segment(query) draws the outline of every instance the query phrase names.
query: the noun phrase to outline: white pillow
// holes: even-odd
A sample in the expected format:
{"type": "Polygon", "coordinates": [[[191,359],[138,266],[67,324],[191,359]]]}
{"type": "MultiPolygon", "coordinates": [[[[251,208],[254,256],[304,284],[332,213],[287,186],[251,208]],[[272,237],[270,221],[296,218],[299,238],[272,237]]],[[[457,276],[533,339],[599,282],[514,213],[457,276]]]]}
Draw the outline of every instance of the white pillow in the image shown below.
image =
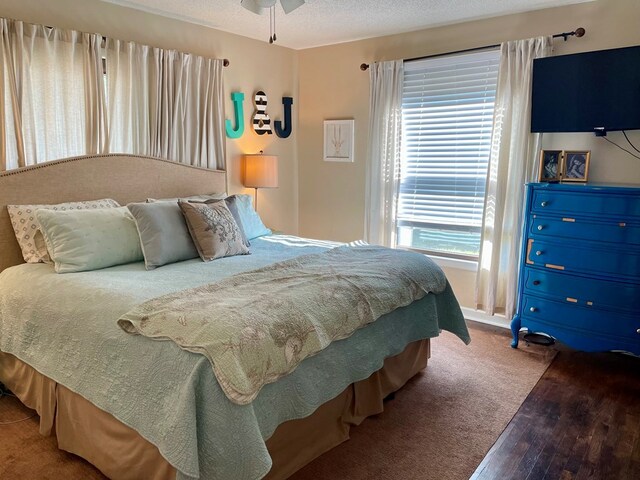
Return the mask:
{"type": "Polygon", "coordinates": [[[44,209],[58,211],[81,210],[107,208],[116,208],[121,206],[115,200],[109,199],[102,199],[97,200],[46,205],[47,204],[33,205],[8,205],[7,208],[17,240],[20,246],[24,260],[28,263],[48,262],[49,258],[46,248],[38,231],[38,226],[35,212],[40,209],[44,209]]]}
{"type": "Polygon", "coordinates": [[[41,209],[36,211],[36,217],[57,273],[75,272],[93,270],[143,260],[143,255],[134,218],[126,207],[89,210],[56,211],[41,209]]]}

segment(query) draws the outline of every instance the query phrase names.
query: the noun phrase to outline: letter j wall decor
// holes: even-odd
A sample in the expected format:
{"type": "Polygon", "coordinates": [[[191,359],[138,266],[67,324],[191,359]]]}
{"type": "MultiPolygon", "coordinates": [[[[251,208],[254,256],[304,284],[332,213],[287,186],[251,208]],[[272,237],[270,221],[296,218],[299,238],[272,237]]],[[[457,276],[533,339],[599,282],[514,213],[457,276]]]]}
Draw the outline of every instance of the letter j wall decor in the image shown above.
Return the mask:
{"type": "Polygon", "coordinates": [[[225,127],[226,133],[229,138],[240,138],[244,132],[244,114],[243,109],[244,93],[238,92],[232,92],[231,96],[234,107],[235,123],[235,128],[233,127],[232,122],[227,118],[225,122],[225,127]]]}

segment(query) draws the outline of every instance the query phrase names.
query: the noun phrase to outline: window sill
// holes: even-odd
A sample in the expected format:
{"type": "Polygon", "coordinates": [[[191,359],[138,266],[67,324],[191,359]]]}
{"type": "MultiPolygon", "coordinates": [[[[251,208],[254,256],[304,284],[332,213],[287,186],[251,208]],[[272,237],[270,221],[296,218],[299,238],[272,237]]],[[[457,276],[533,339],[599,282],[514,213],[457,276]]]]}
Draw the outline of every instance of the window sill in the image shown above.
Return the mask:
{"type": "Polygon", "coordinates": [[[449,268],[453,268],[461,270],[472,271],[476,272],[478,268],[478,262],[473,260],[466,260],[454,258],[432,255],[428,255],[431,259],[441,267],[449,268]]]}

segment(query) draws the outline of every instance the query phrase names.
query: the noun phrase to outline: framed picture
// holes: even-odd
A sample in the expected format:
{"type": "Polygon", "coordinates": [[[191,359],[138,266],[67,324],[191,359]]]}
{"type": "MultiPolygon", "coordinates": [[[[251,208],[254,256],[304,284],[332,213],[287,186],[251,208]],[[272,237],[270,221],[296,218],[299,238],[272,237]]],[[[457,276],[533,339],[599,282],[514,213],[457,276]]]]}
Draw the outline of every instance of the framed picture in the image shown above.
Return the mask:
{"type": "Polygon", "coordinates": [[[324,120],[324,161],[339,162],[354,162],[354,120],[324,120]]]}
{"type": "Polygon", "coordinates": [[[565,182],[587,182],[590,158],[590,151],[565,151],[564,154],[562,181],[565,182]]]}
{"type": "Polygon", "coordinates": [[[561,150],[541,150],[540,157],[540,163],[538,181],[541,182],[555,182],[561,180],[561,166],[563,151],[561,150]]]}

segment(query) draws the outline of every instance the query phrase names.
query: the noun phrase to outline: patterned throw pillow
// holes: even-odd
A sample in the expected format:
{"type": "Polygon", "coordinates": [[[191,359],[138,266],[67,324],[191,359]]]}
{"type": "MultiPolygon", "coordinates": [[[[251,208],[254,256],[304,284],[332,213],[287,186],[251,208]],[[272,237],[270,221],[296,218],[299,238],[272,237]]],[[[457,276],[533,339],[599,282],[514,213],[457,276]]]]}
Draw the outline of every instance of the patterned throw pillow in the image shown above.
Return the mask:
{"type": "Polygon", "coordinates": [[[195,203],[180,201],[179,205],[184,215],[192,238],[202,260],[206,262],[219,258],[249,253],[249,249],[245,245],[239,228],[225,202],[219,202],[211,204],[195,203]]]}
{"type": "Polygon", "coordinates": [[[39,228],[35,213],[38,209],[42,209],[58,211],[81,210],[107,208],[116,208],[121,206],[115,200],[109,199],[102,199],[89,201],[72,202],[50,205],[8,205],[7,208],[17,240],[20,246],[24,260],[28,263],[50,262],[46,247],[39,228]]]}
{"type": "Polygon", "coordinates": [[[218,202],[224,201],[231,213],[240,231],[243,242],[245,246],[250,247],[250,243],[245,234],[242,222],[237,203],[238,202],[237,195],[231,195],[222,200],[209,200],[205,202],[199,202],[190,200],[190,203],[201,203],[212,204],[218,202]]]}

